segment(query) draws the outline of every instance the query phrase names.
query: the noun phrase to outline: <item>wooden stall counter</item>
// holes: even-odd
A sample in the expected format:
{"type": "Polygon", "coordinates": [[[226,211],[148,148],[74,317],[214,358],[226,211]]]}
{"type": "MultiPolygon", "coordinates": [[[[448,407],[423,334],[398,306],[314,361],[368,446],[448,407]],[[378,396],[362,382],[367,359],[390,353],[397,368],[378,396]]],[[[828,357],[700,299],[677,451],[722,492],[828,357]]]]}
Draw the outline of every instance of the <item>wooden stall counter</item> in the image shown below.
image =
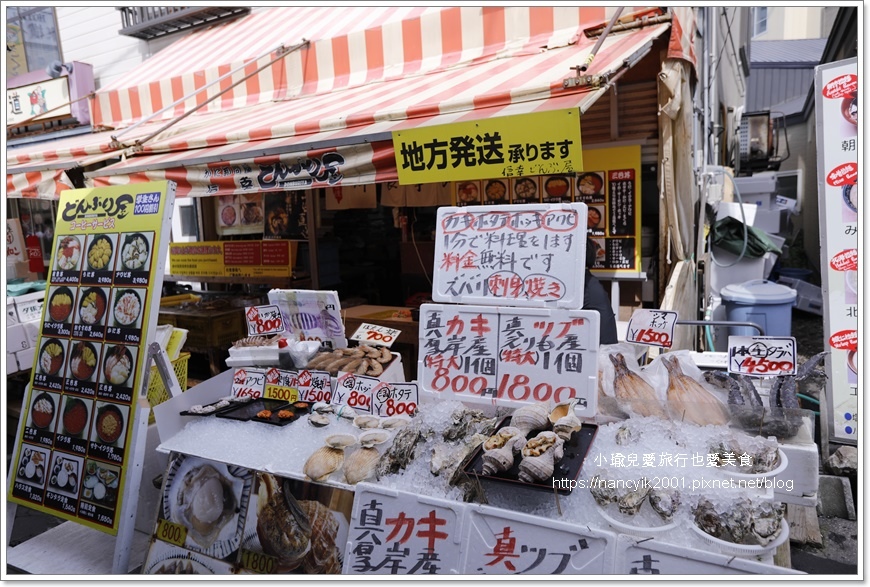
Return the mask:
{"type": "Polygon", "coordinates": [[[412,312],[411,308],[401,307],[370,305],[361,305],[341,309],[348,340],[363,323],[374,324],[402,331],[390,348],[401,355],[407,381],[416,381],[419,340],[419,322],[412,318],[412,312]]]}

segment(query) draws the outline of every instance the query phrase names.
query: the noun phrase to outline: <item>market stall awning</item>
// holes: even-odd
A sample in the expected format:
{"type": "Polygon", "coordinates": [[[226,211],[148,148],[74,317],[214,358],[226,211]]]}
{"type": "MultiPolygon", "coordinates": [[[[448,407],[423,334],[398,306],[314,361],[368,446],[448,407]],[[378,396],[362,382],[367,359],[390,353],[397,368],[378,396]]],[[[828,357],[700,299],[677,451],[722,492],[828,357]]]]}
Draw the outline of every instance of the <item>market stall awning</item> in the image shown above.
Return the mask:
{"type": "Polygon", "coordinates": [[[606,19],[605,7],[282,7],[259,11],[239,20],[188,34],[97,93],[93,110],[94,126],[122,127],[157,112],[179,100],[186,99],[159,116],[173,118],[238,81],[245,80],[206,107],[209,112],[233,109],[271,101],[327,93],[351,87],[428,73],[482,60],[564,45],[581,29],[606,19]],[[292,48],[306,40],[308,44],[273,62],[278,47],[292,48]]]}
{"type": "MultiPolygon", "coordinates": [[[[188,173],[184,184],[192,186],[202,185],[204,169],[225,167],[237,162],[252,164],[288,161],[314,150],[388,140],[392,132],[416,127],[549,110],[579,107],[583,113],[609,88],[607,81],[637,62],[650,51],[653,41],[667,32],[671,24],[662,23],[608,36],[586,72],[594,80],[591,84],[565,88],[563,80],[576,76],[571,68],[585,62],[595,41],[584,37],[565,47],[472,64],[460,68],[338,91],[326,95],[262,105],[214,116],[209,124],[174,129],[132,149],[127,160],[89,174],[97,185],[131,181],[118,176],[144,174],[150,179],[159,178],[158,170],[169,170],[176,180],[182,176],[181,169],[186,168],[199,174],[194,182],[188,173]]],[[[391,174],[382,169],[378,174],[380,182],[396,179],[393,168],[391,174]]],[[[197,188],[187,195],[207,195],[197,188]]],[[[177,194],[186,195],[181,186],[177,194]]]]}
{"type": "Polygon", "coordinates": [[[7,173],[6,178],[6,198],[29,198],[58,199],[62,191],[74,188],[72,181],[68,178],[64,169],[47,170],[7,173]]]}

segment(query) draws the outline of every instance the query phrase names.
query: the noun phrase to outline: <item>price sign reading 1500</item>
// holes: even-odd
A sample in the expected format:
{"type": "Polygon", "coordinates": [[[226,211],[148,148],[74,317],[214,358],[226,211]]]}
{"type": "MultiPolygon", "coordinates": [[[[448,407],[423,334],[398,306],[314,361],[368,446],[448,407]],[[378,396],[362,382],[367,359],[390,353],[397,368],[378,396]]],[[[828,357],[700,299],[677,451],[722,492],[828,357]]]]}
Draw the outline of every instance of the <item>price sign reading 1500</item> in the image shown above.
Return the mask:
{"type": "Polygon", "coordinates": [[[669,348],[673,345],[673,333],[678,314],[672,311],[644,309],[634,311],[627,327],[627,341],[650,346],[669,348]]]}
{"type": "Polygon", "coordinates": [[[796,343],[794,337],[762,337],[728,336],[728,372],[761,377],[767,376],[794,375],[796,371],[796,343]]]}

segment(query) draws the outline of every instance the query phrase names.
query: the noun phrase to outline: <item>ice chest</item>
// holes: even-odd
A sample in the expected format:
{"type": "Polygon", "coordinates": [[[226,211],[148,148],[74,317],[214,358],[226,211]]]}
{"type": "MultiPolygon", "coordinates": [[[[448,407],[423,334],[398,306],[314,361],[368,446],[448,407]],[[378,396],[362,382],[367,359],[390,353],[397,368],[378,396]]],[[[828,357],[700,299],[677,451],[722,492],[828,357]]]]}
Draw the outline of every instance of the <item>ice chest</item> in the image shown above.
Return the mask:
{"type": "MultiPolygon", "coordinates": [[[[798,293],[793,289],[767,280],[757,279],[738,284],[727,285],[721,289],[720,295],[725,306],[727,320],[734,322],[754,322],[763,328],[765,336],[791,336],[791,311],[798,293]]],[[[729,327],[731,336],[755,336],[759,334],[753,327],[729,327]]]]}

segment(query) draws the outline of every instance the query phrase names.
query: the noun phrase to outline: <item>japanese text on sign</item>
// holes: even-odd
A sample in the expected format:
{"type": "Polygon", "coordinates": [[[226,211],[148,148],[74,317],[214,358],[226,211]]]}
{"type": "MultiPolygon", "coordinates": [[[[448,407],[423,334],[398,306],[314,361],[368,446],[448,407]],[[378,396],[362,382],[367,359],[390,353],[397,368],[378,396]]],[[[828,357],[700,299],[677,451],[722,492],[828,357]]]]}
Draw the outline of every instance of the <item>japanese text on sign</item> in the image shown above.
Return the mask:
{"type": "Polygon", "coordinates": [[[729,358],[728,367],[729,372],[755,376],[766,376],[791,375],[795,374],[796,358],[796,345],[794,337],[751,337],[729,336],[728,342],[729,350],[728,354],[729,358]]]}
{"type": "Polygon", "coordinates": [[[372,413],[372,390],[380,382],[376,378],[348,373],[344,373],[338,377],[335,388],[333,392],[331,403],[338,405],[346,405],[359,412],[372,413]]]}
{"type": "Polygon", "coordinates": [[[302,401],[313,403],[321,402],[330,403],[332,399],[331,378],[329,373],[324,371],[318,371],[300,370],[297,376],[297,387],[302,401]]]}
{"type": "Polygon", "coordinates": [[[266,305],[262,306],[254,306],[246,308],[246,318],[248,333],[251,336],[258,336],[276,334],[284,331],[284,323],[279,309],[277,305],[266,305]]]}
{"type": "Polygon", "coordinates": [[[264,392],[265,380],[265,371],[260,369],[244,368],[239,368],[234,371],[233,377],[232,394],[235,397],[250,397],[254,399],[261,398],[264,392]]]}
{"type": "Polygon", "coordinates": [[[657,346],[668,348],[672,346],[674,328],[678,317],[677,312],[660,310],[640,309],[633,313],[627,328],[627,341],[652,346],[657,346]]]}
{"type": "Polygon", "coordinates": [[[271,399],[292,402],[296,402],[299,398],[299,394],[297,386],[297,373],[294,371],[287,371],[274,368],[269,368],[265,374],[265,383],[263,395],[264,399],[271,399]]]}
{"type": "Polygon", "coordinates": [[[373,414],[383,417],[391,417],[397,415],[414,415],[419,404],[419,398],[418,387],[416,383],[392,383],[382,382],[372,390],[373,400],[373,414]]]}
{"type": "Polygon", "coordinates": [[[391,328],[367,323],[362,323],[351,338],[372,346],[383,346],[390,347],[401,334],[401,330],[391,328]]]}

